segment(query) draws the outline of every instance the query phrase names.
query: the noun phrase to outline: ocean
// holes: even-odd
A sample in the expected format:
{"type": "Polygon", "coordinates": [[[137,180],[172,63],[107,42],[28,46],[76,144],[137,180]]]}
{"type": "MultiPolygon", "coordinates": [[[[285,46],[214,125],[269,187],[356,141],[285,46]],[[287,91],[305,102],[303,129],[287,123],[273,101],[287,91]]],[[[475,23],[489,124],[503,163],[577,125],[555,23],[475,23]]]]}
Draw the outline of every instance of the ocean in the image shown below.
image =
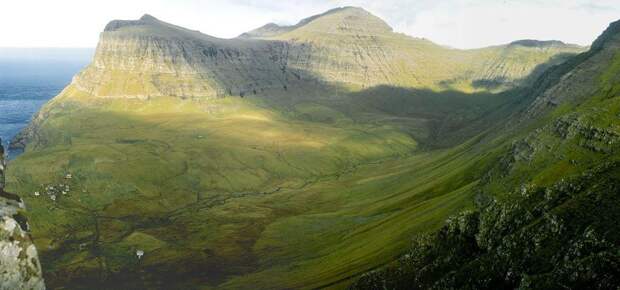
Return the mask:
{"type": "MultiPolygon", "coordinates": [[[[0,48],[0,138],[5,145],[28,124],[31,119],[45,103],[55,96],[67,85],[71,82],[72,77],[82,69],[90,60],[93,49],[17,49],[0,48]]],[[[15,151],[9,151],[9,159],[13,158],[21,152],[15,151]]]]}

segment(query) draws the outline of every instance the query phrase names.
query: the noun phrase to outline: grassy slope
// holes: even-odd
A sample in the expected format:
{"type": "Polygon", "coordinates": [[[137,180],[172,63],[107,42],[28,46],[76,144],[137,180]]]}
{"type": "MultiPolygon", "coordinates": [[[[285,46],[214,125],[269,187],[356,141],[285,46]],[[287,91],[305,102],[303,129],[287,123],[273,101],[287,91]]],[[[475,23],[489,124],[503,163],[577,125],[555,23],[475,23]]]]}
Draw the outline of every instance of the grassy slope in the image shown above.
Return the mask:
{"type": "Polygon", "coordinates": [[[428,153],[416,152],[416,141],[396,128],[379,122],[353,120],[344,112],[313,102],[300,101],[292,104],[286,112],[274,109],[258,98],[229,98],[208,101],[156,98],[148,101],[121,99],[95,99],[69,88],[46,109],[48,116],[40,125],[38,141],[31,144],[27,153],[17,158],[11,165],[10,188],[25,195],[36,244],[40,249],[49,285],[82,288],[119,284],[125,287],[170,287],[170,282],[181,288],[202,285],[220,285],[231,288],[312,287],[345,279],[388,261],[407,245],[406,238],[414,233],[435,230],[447,216],[470,204],[471,188],[476,182],[476,160],[468,144],[450,150],[428,153]],[[53,202],[46,194],[34,196],[35,191],[44,192],[43,185],[70,184],[70,192],[53,202]],[[147,250],[139,264],[134,254],[135,249],[147,250]],[[186,279],[187,285],[177,285],[180,278],[186,279]],[[67,172],[74,176],[68,181],[63,178],[67,172]],[[194,271],[206,271],[202,276],[194,271]]]}
{"type": "MultiPolygon", "coordinates": [[[[577,288],[590,287],[605,289],[617,283],[617,260],[618,227],[615,221],[619,205],[617,196],[618,180],[617,170],[620,139],[618,117],[620,113],[620,73],[620,52],[611,44],[598,56],[594,51],[589,59],[568,75],[586,75],[594,81],[581,83],[563,77],[556,91],[575,90],[580,86],[592,85],[587,94],[565,100],[534,121],[528,120],[515,130],[490,134],[489,139],[481,135],[484,145],[473,140],[461,146],[469,149],[475,156],[475,165],[464,168],[473,177],[485,172],[483,178],[466,190],[481,193],[480,198],[496,199],[499,203],[480,211],[480,231],[474,238],[481,244],[494,242],[499,244],[482,250],[483,254],[470,256],[461,264],[444,256],[435,257],[436,252],[430,252],[432,257],[444,261],[448,268],[432,277],[444,277],[438,287],[462,287],[466,285],[482,289],[529,287],[542,289],[570,285],[577,288]],[[555,231],[560,227],[560,235],[555,231]]],[[[462,227],[462,221],[454,218],[445,230],[462,227]]],[[[449,241],[445,252],[451,253],[460,246],[449,241]]],[[[433,259],[415,267],[433,269],[433,259]]],[[[417,276],[401,272],[401,278],[410,279],[417,276]]],[[[410,289],[412,281],[405,280],[404,289],[410,289]]],[[[462,173],[463,167],[455,166],[451,170],[462,173]]],[[[419,272],[420,268],[413,268],[412,272],[419,272]]],[[[394,273],[397,277],[402,268],[394,273]]],[[[410,242],[408,235],[404,242],[410,242]]]]}
{"type": "Polygon", "coordinates": [[[369,274],[356,285],[356,289],[375,289],[380,286],[392,289],[462,288],[487,289],[521,288],[526,289],[579,289],[583,288],[606,289],[618,287],[618,236],[617,213],[620,208],[618,197],[618,152],[620,144],[620,98],[620,61],[618,23],[614,23],[599,40],[606,43],[574,60],[568,70],[562,69],[561,75],[549,76],[556,80],[543,97],[548,109],[536,119],[523,121],[510,139],[502,135],[494,141],[500,145],[501,158],[480,183],[479,191],[484,195],[476,212],[467,212],[456,217],[437,234],[413,247],[410,254],[382,271],[369,274]],[[548,105],[550,100],[556,105],[548,105]]]}

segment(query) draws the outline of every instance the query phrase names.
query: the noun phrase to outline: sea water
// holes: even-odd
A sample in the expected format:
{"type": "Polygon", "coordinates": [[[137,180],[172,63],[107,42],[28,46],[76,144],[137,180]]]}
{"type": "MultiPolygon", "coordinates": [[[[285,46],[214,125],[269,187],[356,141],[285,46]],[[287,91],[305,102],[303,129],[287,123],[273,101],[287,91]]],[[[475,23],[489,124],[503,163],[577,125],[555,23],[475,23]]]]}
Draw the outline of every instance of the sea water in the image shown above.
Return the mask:
{"type": "MultiPolygon", "coordinates": [[[[89,50],[72,55],[70,50],[61,57],[50,57],[49,50],[19,50],[19,54],[13,51],[0,50],[0,76],[0,137],[5,147],[21,130],[27,126],[31,119],[45,103],[58,94],[65,86],[69,84],[73,76],[81,70],[89,61],[89,50]]],[[[8,152],[10,160],[15,157],[21,152],[13,150],[8,152]]]]}

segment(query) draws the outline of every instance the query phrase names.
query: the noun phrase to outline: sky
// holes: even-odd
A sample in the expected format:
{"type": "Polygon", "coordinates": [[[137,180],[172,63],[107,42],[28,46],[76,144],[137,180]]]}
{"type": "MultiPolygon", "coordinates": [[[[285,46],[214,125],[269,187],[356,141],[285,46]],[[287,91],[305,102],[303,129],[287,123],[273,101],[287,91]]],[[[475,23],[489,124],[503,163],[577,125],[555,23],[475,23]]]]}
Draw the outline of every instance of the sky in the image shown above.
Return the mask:
{"type": "Polygon", "coordinates": [[[613,21],[620,19],[620,0],[312,0],[101,0],[0,0],[0,47],[95,47],[100,33],[109,21],[115,19],[136,19],[147,13],[162,20],[218,37],[230,38],[270,22],[281,24],[293,24],[304,18],[336,7],[347,6],[359,6],[382,18],[398,32],[429,39],[440,44],[458,48],[474,48],[507,43],[520,39],[558,40],[587,46],[613,21]]]}

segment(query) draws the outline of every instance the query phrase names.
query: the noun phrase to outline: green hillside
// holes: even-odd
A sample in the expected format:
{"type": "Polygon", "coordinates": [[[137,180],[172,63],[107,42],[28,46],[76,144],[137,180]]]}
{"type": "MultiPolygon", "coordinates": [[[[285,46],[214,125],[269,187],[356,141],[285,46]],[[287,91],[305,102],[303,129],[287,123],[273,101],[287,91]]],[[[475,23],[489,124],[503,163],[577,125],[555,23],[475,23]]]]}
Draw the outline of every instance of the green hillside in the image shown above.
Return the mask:
{"type": "Polygon", "coordinates": [[[474,210],[465,211],[450,219],[438,233],[418,236],[408,254],[384,268],[367,274],[354,285],[353,289],[463,289],[614,289],[620,284],[618,247],[620,239],[618,223],[620,209],[618,159],[620,102],[617,98],[620,91],[620,22],[615,22],[599,37],[590,50],[547,72],[528,93],[527,99],[531,100],[525,110],[515,113],[501,129],[514,135],[496,134],[498,140],[504,139],[504,154],[479,183],[477,203],[474,210]]]}
{"type": "Polygon", "coordinates": [[[364,272],[374,265],[386,263],[407,246],[406,237],[438,228],[449,215],[472,204],[469,189],[477,182],[475,160],[469,144],[453,149],[427,153],[418,149],[418,143],[395,125],[370,123],[386,117],[380,113],[368,113],[367,120],[355,120],[343,112],[320,104],[302,100],[287,111],[276,111],[266,99],[230,97],[217,100],[199,101],[160,97],[145,101],[132,99],[99,99],[95,102],[86,94],[68,89],[42,112],[46,117],[39,123],[25,153],[11,163],[10,187],[25,194],[36,244],[40,247],[48,285],[83,289],[116,284],[131,288],[196,288],[196,284],[236,288],[282,288],[319,286],[364,272]],[[145,257],[139,262],[133,253],[138,249],[146,250],[145,257]],[[208,275],[194,274],[199,269],[208,269],[208,275]]]}
{"type": "MultiPolygon", "coordinates": [[[[505,222],[519,228],[534,224],[540,212],[518,224],[521,211],[502,208],[514,200],[526,211],[543,202],[537,194],[592,170],[593,180],[579,179],[581,193],[613,179],[617,116],[617,34],[613,25],[589,50],[558,42],[518,41],[506,45],[472,50],[457,50],[394,32],[382,20],[359,8],[340,8],[306,19],[293,26],[270,25],[229,40],[219,39],[144,16],[139,20],[110,22],[103,33],[93,62],[58,96],[45,106],[13,145],[25,147],[25,152],[10,163],[8,188],[26,201],[33,239],[38,248],[47,286],[52,289],[282,289],[344,288],[352,284],[373,289],[384,283],[405,283],[393,262],[410,248],[412,238],[444,232],[455,227],[450,217],[464,210],[475,214],[476,230],[467,230],[466,247],[479,232],[490,237],[487,248],[461,254],[457,264],[435,265],[426,251],[416,250],[434,267],[419,287],[424,288],[444,278],[444,269],[459,270],[464,261],[497,258],[487,254],[497,248],[497,240],[514,230],[482,226],[496,218],[483,210],[512,213],[505,222]],[[532,194],[531,200],[514,196],[523,188],[532,194]],[[386,264],[388,269],[357,278],[386,264]],[[611,164],[600,170],[601,159],[611,164]]],[[[544,209],[550,211],[570,200],[580,209],[598,205],[581,203],[581,195],[563,196],[544,209]]],[[[583,226],[569,231],[574,234],[593,223],[595,233],[609,222],[584,219],[583,226]]],[[[438,287],[467,278],[457,271],[438,287]]],[[[602,194],[610,209],[615,209],[615,197],[602,194]]],[[[617,229],[611,228],[607,241],[617,241],[617,229]]],[[[479,287],[521,285],[511,279],[509,284],[486,284],[479,287]]],[[[459,249],[459,241],[448,240],[448,249],[459,249]]],[[[444,247],[432,254],[444,257],[444,247]]],[[[567,217],[576,210],[566,208],[567,217]]]]}

